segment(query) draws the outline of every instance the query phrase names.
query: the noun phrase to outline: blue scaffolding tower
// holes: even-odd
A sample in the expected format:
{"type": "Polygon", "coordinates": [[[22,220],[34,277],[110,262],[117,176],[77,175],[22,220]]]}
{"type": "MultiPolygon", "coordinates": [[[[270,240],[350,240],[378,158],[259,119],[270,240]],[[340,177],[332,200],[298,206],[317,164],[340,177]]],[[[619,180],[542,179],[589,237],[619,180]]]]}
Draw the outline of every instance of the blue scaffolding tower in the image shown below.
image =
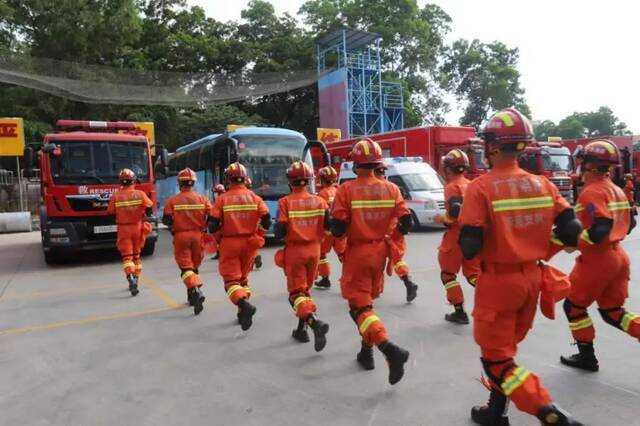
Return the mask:
{"type": "MultiPolygon", "coordinates": [[[[341,29],[333,32],[321,38],[317,45],[317,63],[318,73],[323,73],[334,68],[346,74],[346,108],[349,137],[353,137],[386,132],[404,128],[404,117],[403,88],[401,84],[382,80],[382,70],[380,52],[381,36],[373,33],[348,29],[341,29]]],[[[320,105],[320,110],[337,106],[320,105]]]]}

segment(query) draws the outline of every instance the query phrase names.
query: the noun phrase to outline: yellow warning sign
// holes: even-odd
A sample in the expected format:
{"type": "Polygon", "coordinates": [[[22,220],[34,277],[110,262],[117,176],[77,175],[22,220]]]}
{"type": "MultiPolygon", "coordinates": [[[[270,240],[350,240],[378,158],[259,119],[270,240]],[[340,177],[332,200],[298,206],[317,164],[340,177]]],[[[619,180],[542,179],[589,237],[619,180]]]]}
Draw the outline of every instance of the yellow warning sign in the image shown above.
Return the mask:
{"type": "Polygon", "coordinates": [[[318,128],[317,131],[317,136],[318,140],[324,143],[329,143],[336,142],[341,140],[341,129],[318,128]]]}
{"type": "Polygon", "coordinates": [[[20,156],[24,155],[24,149],[25,143],[23,122],[22,118],[0,118],[0,156],[20,156]]]}

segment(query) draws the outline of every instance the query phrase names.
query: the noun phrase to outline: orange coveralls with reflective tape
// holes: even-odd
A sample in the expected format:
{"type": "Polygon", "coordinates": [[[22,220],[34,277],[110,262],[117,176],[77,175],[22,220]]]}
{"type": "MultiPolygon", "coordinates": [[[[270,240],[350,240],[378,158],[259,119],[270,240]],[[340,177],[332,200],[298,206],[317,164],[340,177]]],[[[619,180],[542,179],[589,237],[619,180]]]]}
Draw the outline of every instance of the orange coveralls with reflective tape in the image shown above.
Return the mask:
{"type": "Polygon", "coordinates": [[[116,244],[122,258],[123,268],[125,275],[132,274],[139,276],[142,270],[142,263],[140,257],[142,248],[144,247],[145,240],[151,229],[151,225],[144,221],[146,209],[153,207],[153,203],[143,191],[137,190],[132,185],[123,187],[112,195],[107,209],[107,213],[116,216],[117,232],[117,240],[116,244]]]}
{"type": "Polygon", "coordinates": [[[634,206],[635,204],[635,198],[634,194],[635,190],[634,183],[633,181],[628,179],[625,184],[624,191],[626,197],[631,205],[634,206]]]}
{"type": "Polygon", "coordinates": [[[262,198],[251,191],[243,184],[231,184],[229,190],[217,198],[213,208],[212,216],[221,221],[219,252],[219,272],[223,279],[225,290],[232,304],[237,305],[240,299],[248,299],[252,293],[248,283],[248,276],[253,266],[258,250],[264,243],[263,237],[267,230],[260,227],[259,222],[261,217],[268,213],[268,209],[262,198]]]}
{"type": "Polygon", "coordinates": [[[469,283],[474,287],[480,272],[480,266],[479,259],[466,260],[463,256],[458,240],[460,233],[460,226],[457,218],[451,217],[450,212],[450,199],[457,198],[464,201],[464,195],[470,181],[461,174],[452,178],[447,184],[445,188],[445,207],[446,213],[442,221],[448,227],[443,236],[441,244],[438,249],[438,260],[441,271],[441,279],[445,288],[448,302],[453,305],[464,304],[464,295],[460,284],[457,279],[457,275],[461,268],[463,274],[469,283]]]}
{"type": "Polygon", "coordinates": [[[520,410],[535,416],[540,407],[551,403],[550,394],[535,374],[515,363],[514,358],[517,352],[517,344],[525,338],[533,323],[542,282],[542,270],[536,263],[547,255],[549,244],[549,239],[555,219],[563,211],[570,207],[554,185],[545,177],[533,175],[519,168],[515,161],[495,167],[488,173],[477,178],[468,185],[459,222],[461,227],[468,226],[483,228],[483,246],[478,256],[483,267],[475,289],[474,323],[474,337],[481,349],[482,361],[493,387],[511,399],[520,410]]]}
{"type": "Polygon", "coordinates": [[[289,300],[297,317],[306,320],[310,314],[316,312],[317,307],[310,294],[316,274],[321,254],[321,241],[324,234],[324,219],[328,207],[324,199],[308,193],[305,187],[294,187],[292,193],[279,200],[277,222],[286,224],[284,267],[289,295],[289,300]]]}
{"type": "MultiPolygon", "coordinates": [[[[337,255],[341,258],[346,247],[346,238],[337,239],[328,231],[326,231],[322,240],[321,251],[321,255],[318,267],[318,276],[329,278],[331,270],[329,261],[327,257],[332,248],[337,255]]],[[[332,206],[338,186],[334,184],[323,188],[319,191],[318,196],[325,200],[328,206],[332,206]]]]}
{"type": "Polygon", "coordinates": [[[187,288],[200,287],[202,283],[198,269],[204,257],[203,237],[207,223],[207,219],[211,214],[211,205],[207,197],[197,193],[188,187],[182,187],[179,193],[168,199],[164,209],[164,215],[172,216],[173,222],[172,226],[174,253],[176,262],[181,270],[181,278],[187,288]]]}
{"type": "Polygon", "coordinates": [[[386,330],[373,308],[373,301],[383,292],[385,265],[388,255],[388,250],[385,238],[390,232],[391,226],[401,217],[407,215],[409,211],[399,189],[395,184],[375,177],[373,173],[369,176],[359,176],[355,180],[346,182],[338,188],[332,210],[332,217],[347,223],[346,235],[347,245],[344,257],[341,284],[342,295],[349,303],[352,317],[357,324],[364,343],[368,345],[377,345],[388,341],[386,330]]]}
{"type": "Polygon", "coordinates": [[[592,342],[595,338],[595,329],[586,309],[596,301],[600,312],[606,322],[636,338],[640,338],[640,316],[624,309],[624,304],[629,295],[630,263],[629,257],[620,244],[629,231],[631,208],[623,191],[612,182],[609,177],[602,175],[588,179],[575,207],[576,212],[584,227],[578,246],[581,253],[570,275],[571,289],[565,305],[571,331],[575,339],[582,342],[592,342]],[[596,218],[604,218],[613,220],[613,226],[609,234],[601,241],[594,244],[589,237],[589,230],[596,218]]]}

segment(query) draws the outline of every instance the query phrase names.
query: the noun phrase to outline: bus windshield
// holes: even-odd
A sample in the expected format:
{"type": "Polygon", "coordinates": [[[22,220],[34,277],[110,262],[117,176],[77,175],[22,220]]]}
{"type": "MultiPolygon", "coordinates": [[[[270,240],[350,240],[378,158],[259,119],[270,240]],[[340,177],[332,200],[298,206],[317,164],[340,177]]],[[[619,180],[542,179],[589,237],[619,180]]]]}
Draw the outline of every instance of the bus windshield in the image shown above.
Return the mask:
{"type": "MultiPolygon", "coordinates": [[[[290,193],[286,174],[287,168],[295,161],[300,160],[306,141],[303,137],[260,136],[245,136],[237,135],[239,161],[245,166],[252,182],[252,190],[266,200],[276,200],[290,193]]],[[[309,153],[305,160],[310,164],[311,158],[309,153]]]]}
{"type": "Polygon", "coordinates": [[[148,182],[150,178],[149,169],[149,161],[147,144],[138,142],[90,141],[55,141],[60,147],[62,152],[60,156],[51,156],[51,174],[55,184],[80,184],[84,185],[93,184],[118,184],[118,173],[124,168],[128,168],[134,171],[139,182],[148,182]]]}
{"type": "Polygon", "coordinates": [[[572,165],[571,156],[567,154],[553,154],[549,155],[543,155],[544,169],[550,171],[565,171],[569,172],[572,171],[572,165]]]}

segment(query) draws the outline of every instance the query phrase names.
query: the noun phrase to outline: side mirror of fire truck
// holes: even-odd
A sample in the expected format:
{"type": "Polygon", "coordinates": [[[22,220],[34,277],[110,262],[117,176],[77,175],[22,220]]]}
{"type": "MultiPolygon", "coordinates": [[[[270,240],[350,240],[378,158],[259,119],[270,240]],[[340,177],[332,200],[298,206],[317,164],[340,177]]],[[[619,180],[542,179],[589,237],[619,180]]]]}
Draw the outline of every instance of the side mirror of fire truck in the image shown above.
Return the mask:
{"type": "Polygon", "coordinates": [[[164,175],[168,175],[168,162],[169,164],[168,155],[169,157],[168,151],[163,145],[156,145],[155,148],[156,156],[164,175]]]}

